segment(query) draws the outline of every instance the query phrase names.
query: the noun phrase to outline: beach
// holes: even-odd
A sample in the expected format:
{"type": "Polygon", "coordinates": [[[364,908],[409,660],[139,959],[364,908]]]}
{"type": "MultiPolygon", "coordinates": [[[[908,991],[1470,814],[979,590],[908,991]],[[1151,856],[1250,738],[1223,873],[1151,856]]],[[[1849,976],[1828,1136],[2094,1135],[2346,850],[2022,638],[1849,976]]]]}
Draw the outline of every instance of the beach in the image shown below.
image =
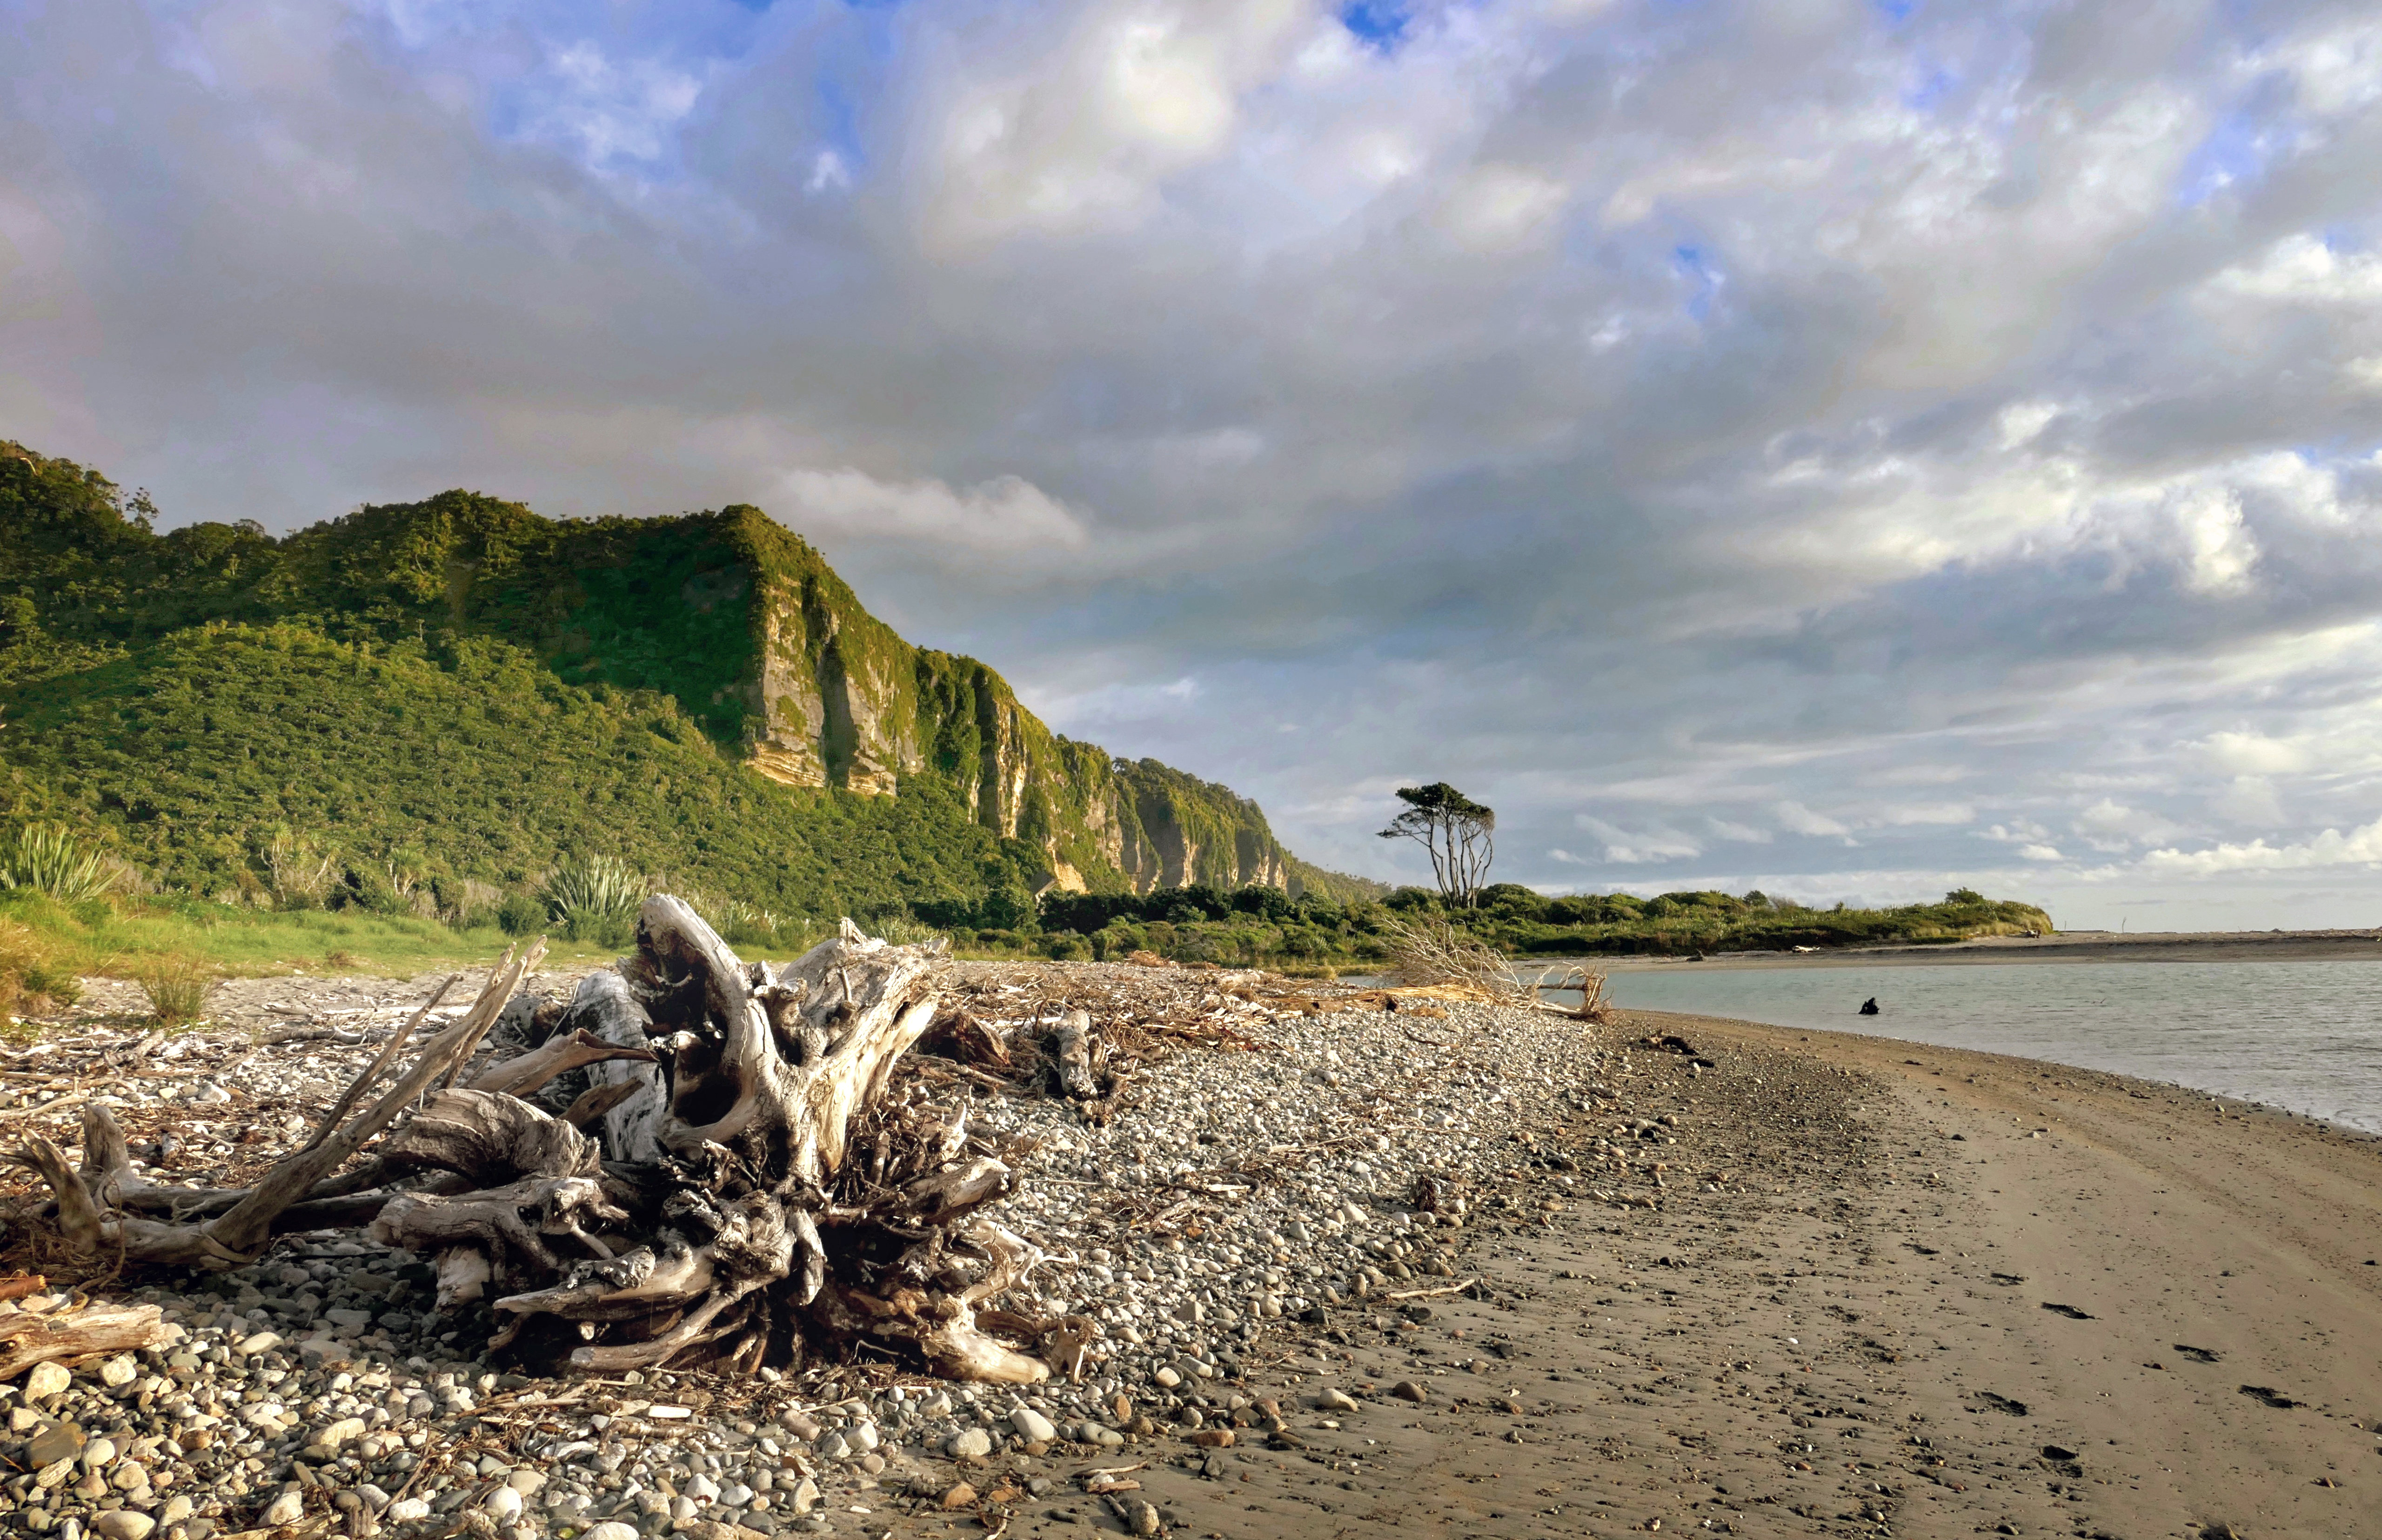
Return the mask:
{"type": "MultiPolygon", "coordinates": [[[[1575,1535],[2382,1535],[2382,1141],[2302,1117],[2110,1074],[1875,1037],[1633,1010],[1590,1024],[1556,1012],[1228,972],[1092,965],[964,965],[953,979],[989,1026],[1022,1043],[1062,1000],[1088,1010],[1139,1057],[1111,1113],[1091,1118],[1029,1082],[980,1075],[976,1114],[1018,1161],[1018,1190],[991,1210],[1050,1258],[1014,1305],[1101,1323],[1081,1373],[1029,1387],[930,1384],[877,1353],[746,1377],[701,1370],[583,1385],[517,1375],[481,1313],[436,1310],[421,1262],[358,1237],[293,1235],[258,1265],[213,1277],[98,1279],[92,1287],[162,1308],[182,1344],[118,1386],[92,1364],[26,1411],[10,1460],[105,1431],[164,1540],[314,1523],[427,1540],[513,1492],[500,1536],[741,1540],[773,1534],[1575,1535]]],[[[274,981],[231,996],[225,1025],[187,1034],[127,1073],[103,987],[24,1058],[66,1086],[109,1084],[137,1149],[178,1133],[190,1179],[285,1148],[420,992],[391,980],[274,981]]],[[[77,1092],[15,1108],[16,1129],[71,1138],[77,1092]]],[[[58,1492],[33,1530],[54,1532],[87,1499],[58,1492]]]]}
{"type": "MultiPolygon", "coordinates": [[[[1449,1305],[1419,1330],[1324,1351],[1280,1387],[1428,1375],[1423,1404],[1369,1400],[1329,1444],[1361,1473],[1272,1458],[1248,1486],[1197,1501],[1198,1528],[1227,1534],[1628,1534],[2192,1536],[2222,1523],[2245,1535],[2382,1535],[2382,1142],[2255,1106],[2027,1060],[1699,1018],[1630,1013],[1616,1034],[1681,1038],[1714,1068],[1698,1074],[1679,1053],[1641,1052],[1637,1094],[1684,1113],[1679,1167],[1729,1171],[1728,1188],[1651,1211],[1578,1203],[1551,1178],[1523,1184],[1524,1207],[1553,1198],[1563,1211],[1475,1241],[1465,1265],[1521,1298],[1509,1306],[1449,1305]]],[[[1551,1142],[1586,1137],[1594,1119],[1559,1126],[1551,1142]]]]}

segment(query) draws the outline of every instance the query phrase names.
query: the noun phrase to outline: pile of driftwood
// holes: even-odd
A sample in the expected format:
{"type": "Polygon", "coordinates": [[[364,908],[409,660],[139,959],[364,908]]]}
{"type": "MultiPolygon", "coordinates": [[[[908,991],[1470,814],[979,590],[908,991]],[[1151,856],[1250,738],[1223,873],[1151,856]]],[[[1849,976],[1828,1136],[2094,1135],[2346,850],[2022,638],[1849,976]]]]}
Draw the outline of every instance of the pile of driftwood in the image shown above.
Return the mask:
{"type": "MultiPolygon", "coordinates": [[[[104,1106],[87,1107],[80,1164],[38,1137],[19,1155],[52,1189],[61,1239],[81,1255],[121,1265],[224,1269],[254,1262],[282,1231],[345,1227],[436,1259],[441,1308],[484,1302],[503,1323],[494,1340],[538,1365],[599,1372],[707,1363],[787,1365],[866,1339],[898,1348],[954,1378],[1021,1383],[1048,1377],[1046,1357],[1080,1354],[1081,1323],[1041,1323],[991,1307],[1040,1260],[1032,1244],[976,1211],[1010,1191],[1013,1177],[992,1143],[969,1130],[966,1102],[915,1076],[893,1087],[894,1066],[937,1020],[942,943],[892,947],[850,925],[781,972],[743,960],[682,901],[657,896],[642,908],[634,955],[586,979],[530,1046],[456,1084],[544,949],[507,955],[468,1013],[439,1032],[399,1070],[413,1027],[398,1031],[299,1149],[249,1188],[204,1191],[144,1183],[132,1170],[124,1136],[104,1106]],[[574,1071],[591,1083],[557,1112],[532,1099],[574,1071]]],[[[1048,1050],[1065,1074],[1097,1070],[1061,1030],[1048,1050]]]]}

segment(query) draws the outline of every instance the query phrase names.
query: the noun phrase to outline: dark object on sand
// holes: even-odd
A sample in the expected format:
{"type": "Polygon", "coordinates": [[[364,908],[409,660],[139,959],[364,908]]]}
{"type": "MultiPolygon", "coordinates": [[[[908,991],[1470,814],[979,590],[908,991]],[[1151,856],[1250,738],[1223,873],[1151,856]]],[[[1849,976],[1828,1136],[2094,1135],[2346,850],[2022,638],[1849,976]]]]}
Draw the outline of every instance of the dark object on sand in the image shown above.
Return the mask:
{"type": "Polygon", "coordinates": [[[1871,997],[1865,1001],[1860,1008],[1859,1013],[1863,1016],[1875,1016],[1881,1014],[1879,1006],[1875,997],[1871,997]]]}

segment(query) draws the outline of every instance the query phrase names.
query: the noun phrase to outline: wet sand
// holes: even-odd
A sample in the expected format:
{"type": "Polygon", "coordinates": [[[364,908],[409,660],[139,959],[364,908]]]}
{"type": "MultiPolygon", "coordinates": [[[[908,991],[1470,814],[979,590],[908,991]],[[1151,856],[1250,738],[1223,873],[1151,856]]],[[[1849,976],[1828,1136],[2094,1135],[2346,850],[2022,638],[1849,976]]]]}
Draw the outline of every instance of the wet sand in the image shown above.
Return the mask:
{"type": "MultiPolygon", "coordinates": [[[[2091,1071],[1880,1039],[1632,1011],[1597,1038],[1639,1042],[1625,1072],[1578,1100],[1681,1124],[1638,1138],[1615,1116],[1553,1106],[1536,1156],[1486,1172],[1470,1221],[1445,1235],[1487,1299],[1455,1296],[1353,1308],[1251,1364],[1251,1395],[1278,1395],[1302,1448],[1266,1448],[1253,1430],[1228,1450],[1120,1450],[1182,1535],[1965,1535],[2193,1536],[2382,1536],[2382,1142],[2287,1114],[2091,1071]],[[1325,1387],[1351,1396],[1354,1412],[1316,1406],[1325,1387]],[[1708,1068],[1644,1038],[1681,1039],[1708,1068]],[[1390,1394],[1400,1380],[1421,1387],[1419,1405],[1390,1394]]],[[[1078,1501],[1018,1515],[1016,1534],[1119,1524],[1078,1501]]]]}

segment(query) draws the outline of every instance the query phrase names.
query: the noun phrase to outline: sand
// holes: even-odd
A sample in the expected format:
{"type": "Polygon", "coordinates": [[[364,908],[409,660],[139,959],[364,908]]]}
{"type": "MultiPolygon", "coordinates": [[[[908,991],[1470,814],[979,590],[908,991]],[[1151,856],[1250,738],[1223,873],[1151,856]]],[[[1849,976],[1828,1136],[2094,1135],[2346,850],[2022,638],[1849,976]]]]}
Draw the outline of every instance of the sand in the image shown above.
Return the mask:
{"type": "MultiPolygon", "coordinates": [[[[1633,1011],[1600,1037],[1679,1036],[1712,1068],[1699,1074],[1682,1054],[1641,1047],[1618,1092],[1639,1116],[1678,1115],[1660,1210],[1617,1208],[1592,1194],[1620,1189],[1588,1145],[1620,1125],[1585,1116],[1549,1124],[1541,1150],[1581,1171],[1528,1170],[1455,1236],[1491,1300],[1438,1296],[1418,1326],[1380,1306],[1334,1314],[1332,1329],[1250,1378],[1281,1401],[1306,1450],[1265,1448],[1247,1432],[1206,1473],[1160,1444],[1120,1452],[1182,1535],[1618,1535],[1626,1534],[2189,1536],[2193,1534],[2382,1537],[2382,1141],[2288,1115],[2087,1070],[1879,1039],[1633,1011]],[[1333,1412],[1311,1403],[1325,1387],[1351,1394],[1359,1410],[1333,1412]],[[1421,1387],[1420,1405],[1388,1393],[1402,1379],[1421,1387]]],[[[1021,1513],[1013,1534],[1118,1524],[1077,1499],[1021,1513]]]]}

